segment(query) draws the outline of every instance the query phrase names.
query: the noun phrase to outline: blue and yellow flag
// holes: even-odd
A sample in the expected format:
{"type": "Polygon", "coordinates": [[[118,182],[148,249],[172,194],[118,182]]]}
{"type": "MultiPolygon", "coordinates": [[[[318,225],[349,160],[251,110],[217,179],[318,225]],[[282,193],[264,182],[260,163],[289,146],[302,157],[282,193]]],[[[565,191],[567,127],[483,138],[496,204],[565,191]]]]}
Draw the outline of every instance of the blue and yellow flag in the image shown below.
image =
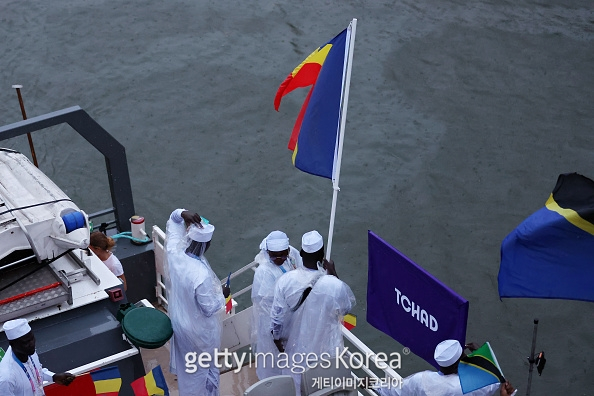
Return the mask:
{"type": "Polygon", "coordinates": [[[594,181],[576,173],[560,174],[553,191],[543,207],[525,220],[503,240],[501,247],[501,261],[498,279],[500,297],[514,297],[547,298],[594,301],[594,224],[594,181]]]}

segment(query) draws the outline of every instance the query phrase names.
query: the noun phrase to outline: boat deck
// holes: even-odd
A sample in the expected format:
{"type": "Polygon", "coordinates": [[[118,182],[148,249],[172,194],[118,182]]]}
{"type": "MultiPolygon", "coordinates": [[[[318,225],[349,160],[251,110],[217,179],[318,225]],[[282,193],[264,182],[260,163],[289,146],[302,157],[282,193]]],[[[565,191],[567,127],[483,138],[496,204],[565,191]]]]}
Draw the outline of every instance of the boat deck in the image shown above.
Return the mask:
{"type": "MultiPolygon", "coordinates": [[[[148,372],[158,365],[160,365],[164,374],[169,390],[171,396],[179,396],[177,377],[169,372],[170,342],[169,340],[163,347],[155,349],[140,349],[146,372],[148,372]]],[[[241,396],[248,387],[258,381],[254,367],[243,367],[239,373],[228,372],[221,375],[220,382],[221,389],[220,396],[241,396]]]]}

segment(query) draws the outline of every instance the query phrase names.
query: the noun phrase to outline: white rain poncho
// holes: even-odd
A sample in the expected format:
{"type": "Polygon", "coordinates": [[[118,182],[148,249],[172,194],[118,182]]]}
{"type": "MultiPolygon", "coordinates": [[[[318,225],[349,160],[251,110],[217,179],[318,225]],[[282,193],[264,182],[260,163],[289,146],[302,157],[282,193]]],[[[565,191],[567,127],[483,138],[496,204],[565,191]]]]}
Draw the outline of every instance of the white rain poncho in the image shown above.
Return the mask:
{"type": "Polygon", "coordinates": [[[308,287],[312,287],[320,276],[325,275],[325,270],[321,269],[315,270],[311,270],[305,267],[301,267],[284,275],[278,279],[275,286],[274,297],[271,313],[269,332],[272,330],[274,340],[287,340],[291,329],[291,321],[294,313],[293,309],[297,307],[304,290],[308,287]]]}
{"type": "Polygon", "coordinates": [[[295,382],[297,396],[299,392],[301,372],[309,366],[314,366],[322,359],[326,360],[341,353],[344,345],[341,327],[343,317],[352,310],[356,303],[355,297],[349,286],[344,282],[332,275],[324,275],[318,279],[302,306],[295,313],[291,327],[291,331],[285,348],[292,368],[284,373],[292,375],[295,382]]]}
{"type": "MultiPolygon", "coordinates": [[[[266,249],[266,240],[265,238],[260,246],[261,250],[254,259],[258,264],[253,280],[251,297],[253,305],[252,327],[251,331],[252,352],[256,352],[256,372],[259,380],[281,374],[281,370],[274,367],[279,351],[274,343],[270,329],[270,317],[274,296],[274,289],[276,281],[284,274],[294,269],[302,267],[302,261],[298,250],[289,245],[289,255],[281,267],[272,262],[266,249]]],[[[273,232],[267,238],[274,237],[273,232]]],[[[286,234],[275,231],[281,234],[286,238],[286,234]]]]}
{"type": "Polygon", "coordinates": [[[200,367],[196,359],[197,372],[193,373],[186,373],[186,354],[195,352],[197,357],[204,351],[214,357],[214,348],[220,348],[222,326],[219,312],[224,306],[225,301],[220,282],[203,255],[191,257],[185,252],[191,241],[187,236],[185,225],[181,215],[183,210],[177,209],[171,215],[167,225],[167,236],[165,248],[169,279],[168,310],[174,333],[171,344],[170,371],[177,375],[180,394],[190,396],[219,396],[219,369],[214,366],[215,362],[211,359],[209,368],[200,367]]]}
{"type": "MultiPolygon", "coordinates": [[[[402,387],[380,388],[373,388],[380,396],[463,396],[459,376],[456,374],[445,375],[439,372],[427,371],[423,371],[404,378],[402,387]]],[[[490,396],[499,394],[500,383],[496,383],[479,389],[466,394],[464,396],[490,396]]]]}

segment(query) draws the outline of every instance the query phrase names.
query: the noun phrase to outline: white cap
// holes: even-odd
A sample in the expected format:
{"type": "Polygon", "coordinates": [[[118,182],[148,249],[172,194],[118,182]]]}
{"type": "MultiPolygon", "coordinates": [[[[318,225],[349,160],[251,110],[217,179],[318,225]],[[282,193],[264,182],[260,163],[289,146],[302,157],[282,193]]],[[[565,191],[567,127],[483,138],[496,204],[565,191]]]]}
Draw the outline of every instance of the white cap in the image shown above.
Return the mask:
{"type": "Polygon", "coordinates": [[[434,354],[434,358],[440,367],[448,367],[456,363],[461,356],[463,351],[459,341],[450,339],[441,342],[436,346],[434,354]]]}
{"type": "Polygon", "coordinates": [[[323,238],[316,230],[305,233],[302,238],[302,250],[307,253],[314,253],[320,250],[323,246],[323,238]]]}
{"type": "Polygon", "coordinates": [[[3,326],[6,336],[8,340],[14,340],[23,336],[27,334],[32,330],[28,323],[27,319],[20,318],[5,322],[3,326]]]}
{"type": "Polygon", "coordinates": [[[260,245],[260,249],[278,252],[286,250],[289,248],[289,239],[285,233],[277,230],[272,232],[265,238],[263,240],[260,245]]]}
{"type": "Polygon", "coordinates": [[[203,224],[203,228],[200,228],[193,223],[188,231],[188,236],[193,240],[199,242],[207,242],[211,240],[215,227],[211,224],[203,224]]]}

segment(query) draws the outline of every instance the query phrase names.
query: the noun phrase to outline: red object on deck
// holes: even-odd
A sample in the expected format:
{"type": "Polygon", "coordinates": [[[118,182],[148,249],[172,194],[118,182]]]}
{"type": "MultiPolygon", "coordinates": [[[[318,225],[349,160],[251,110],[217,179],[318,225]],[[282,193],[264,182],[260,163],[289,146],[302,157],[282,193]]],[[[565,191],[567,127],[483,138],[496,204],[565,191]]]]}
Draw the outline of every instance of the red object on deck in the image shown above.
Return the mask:
{"type": "Polygon", "coordinates": [[[60,282],[56,282],[52,284],[51,284],[35,289],[26,292],[21,294],[17,295],[1,300],[0,301],[0,305],[6,304],[26,297],[54,288],[58,287],[62,284],[60,282]]]}

